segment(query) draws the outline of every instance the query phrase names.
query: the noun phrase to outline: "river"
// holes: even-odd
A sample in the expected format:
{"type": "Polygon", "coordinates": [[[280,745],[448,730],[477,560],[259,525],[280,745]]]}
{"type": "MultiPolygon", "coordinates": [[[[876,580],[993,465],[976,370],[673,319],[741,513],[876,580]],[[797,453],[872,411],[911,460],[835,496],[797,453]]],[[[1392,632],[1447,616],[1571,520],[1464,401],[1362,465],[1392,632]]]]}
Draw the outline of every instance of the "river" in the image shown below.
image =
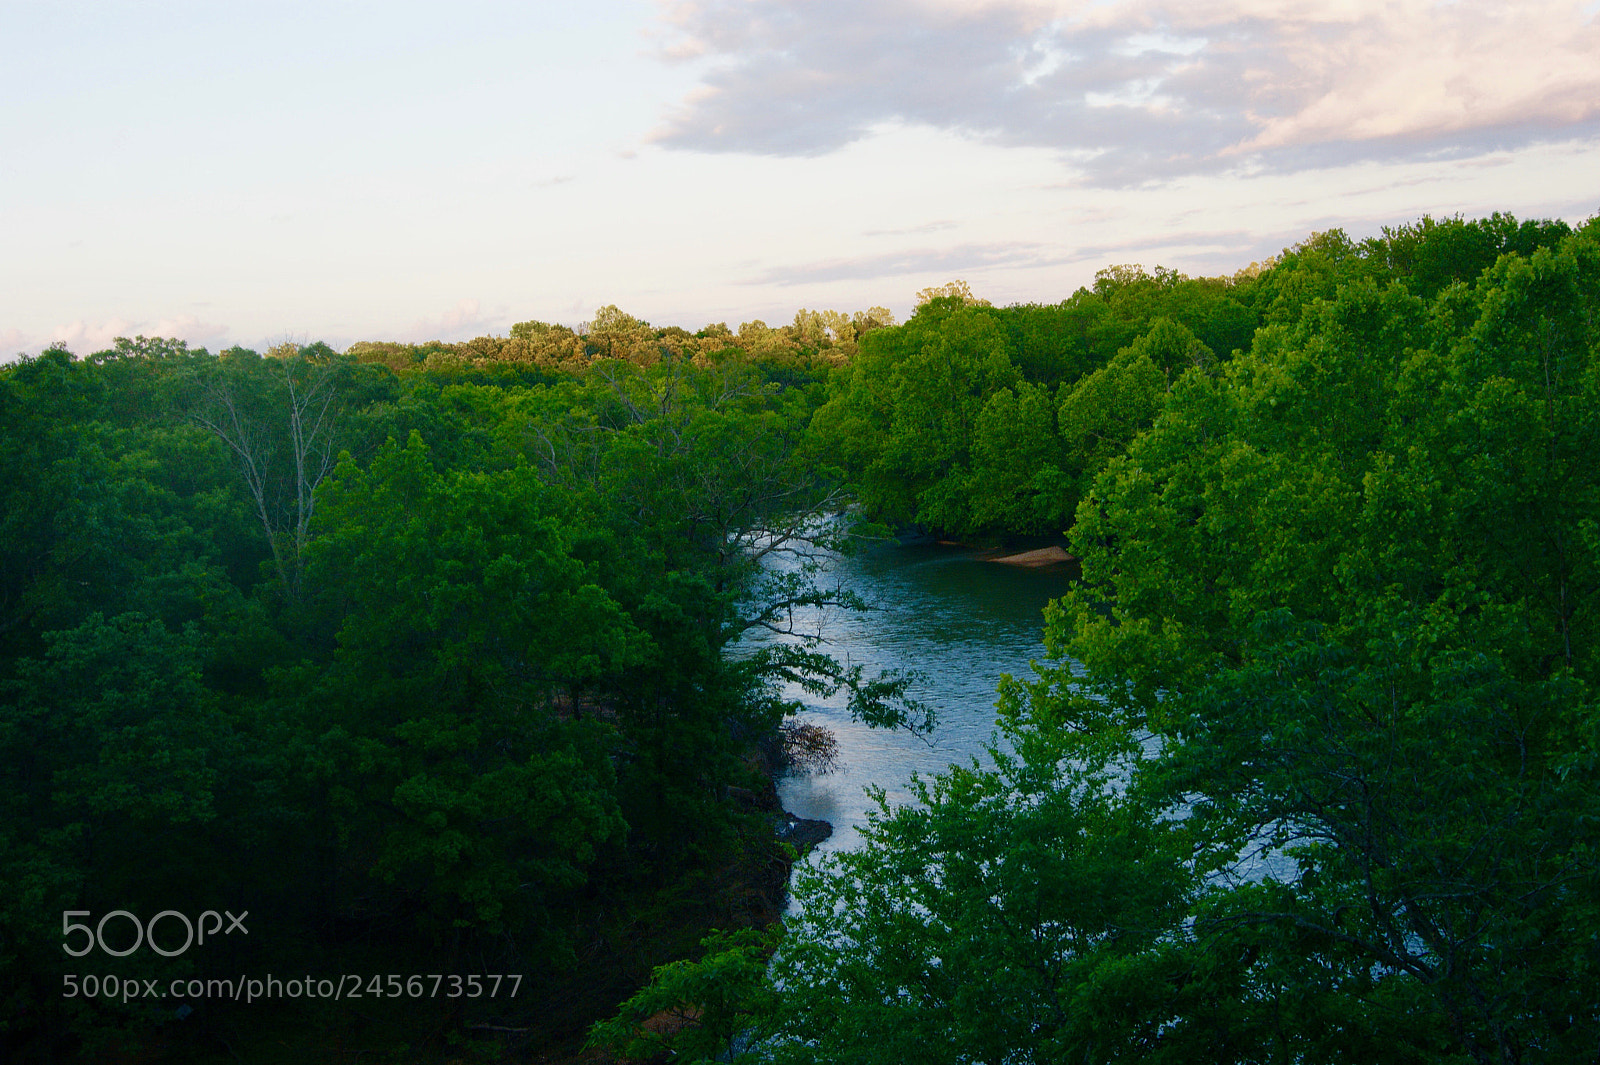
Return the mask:
{"type": "Polygon", "coordinates": [[[857,846],[872,803],[864,791],[869,784],[883,788],[892,804],[915,801],[908,785],[913,773],[930,775],[954,763],[987,759],[986,748],[994,734],[996,689],[1003,673],[1032,680],[1031,661],[1044,657],[1041,609],[1068,588],[1069,577],[1061,568],[1027,569],[987,560],[974,550],[934,544],[889,544],[854,557],[833,560],[824,581],[838,581],[874,606],[867,612],[832,611],[823,621],[824,649],[842,661],[864,665],[869,674],[881,669],[916,670],[924,676],[910,694],[934,708],[938,725],[926,738],[898,730],[873,729],[850,720],[843,696],[822,704],[798,691],[785,693],[808,707],[799,719],[826,726],[837,737],[841,766],[825,775],[788,776],[779,781],[778,792],[786,809],[802,818],[826,820],[835,826],[834,836],[817,848],[818,853],[857,846]]]}

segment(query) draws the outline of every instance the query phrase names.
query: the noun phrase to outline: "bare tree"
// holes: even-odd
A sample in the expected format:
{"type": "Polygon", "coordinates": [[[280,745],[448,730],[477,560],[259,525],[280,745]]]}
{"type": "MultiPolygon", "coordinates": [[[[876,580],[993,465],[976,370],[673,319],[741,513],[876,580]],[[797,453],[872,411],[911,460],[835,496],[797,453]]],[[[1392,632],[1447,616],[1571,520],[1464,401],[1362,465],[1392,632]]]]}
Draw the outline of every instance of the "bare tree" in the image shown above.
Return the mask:
{"type": "Polygon", "coordinates": [[[201,402],[189,412],[190,419],[224,443],[232,451],[270,548],[281,586],[292,599],[300,595],[304,552],[315,507],[315,489],[337,464],[336,432],[342,411],[336,387],[340,364],[316,351],[285,343],[269,350],[266,357],[227,357],[203,381],[201,402]]]}

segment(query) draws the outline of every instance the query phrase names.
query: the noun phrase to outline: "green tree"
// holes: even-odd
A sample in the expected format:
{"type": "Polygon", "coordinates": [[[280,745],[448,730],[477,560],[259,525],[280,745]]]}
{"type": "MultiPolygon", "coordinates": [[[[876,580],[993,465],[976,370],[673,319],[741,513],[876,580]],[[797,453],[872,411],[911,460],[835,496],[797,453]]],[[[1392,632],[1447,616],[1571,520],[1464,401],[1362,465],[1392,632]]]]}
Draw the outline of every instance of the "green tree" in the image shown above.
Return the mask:
{"type": "Polygon", "coordinates": [[[1019,384],[1019,376],[1008,355],[1006,335],[993,308],[965,305],[958,296],[938,296],[923,304],[905,326],[874,331],[861,341],[861,354],[838,376],[834,396],[815,416],[814,427],[821,449],[840,456],[866,504],[876,514],[890,521],[921,523],[933,528],[964,531],[973,527],[966,499],[975,429],[984,406],[998,390],[1019,384]]]}
{"type": "Polygon", "coordinates": [[[1600,870],[1591,833],[1600,811],[1600,709],[1594,698],[1600,476],[1589,459],[1600,442],[1600,248],[1586,234],[1528,256],[1504,255],[1470,287],[1453,283],[1428,307],[1403,286],[1356,277],[1269,329],[1218,373],[1184,372],[1156,418],[1097,476],[1072,533],[1086,580],[1047,614],[1048,662],[1036,684],[1007,686],[1001,705],[1008,742],[993,770],[956,768],[920,790],[918,806],[880,812],[865,847],[800,880],[806,907],[774,959],[774,1002],[755,1027],[777,1060],[1393,1061],[1508,1062],[1591,1060],[1600,1048],[1593,994],[1600,958],[1600,870]]]}
{"type": "Polygon", "coordinates": [[[1055,532],[1066,527],[1076,495],[1068,490],[1062,469],[1064,448],[1058,432],[1051,390],[1023,381],[1014,390],[1004,387],[989,397],[975,423],[973,445],[973,469],[968,488],[971,526],[1028,533],[1055,532]]]}
{"type": "MultiPolygon", "coordinates": [[[[62,975],[82,968],[62,951],[62,912],[82,909],[101,915],[120,908],[146,918],[178,904],[214,898],[230,879],[210,843],[228,773],[237,763],[234,727],[202,680],[206,643],[194,625],[175,632],[156,619],[131,613],[108,619],[96,614],[70,629],[45,634],[43,654],[8,663],[8,677],[0,680],[0,877],[9,886],[0,905],[0,983],[6,989],[0,1046],[48,1048],[71,1028],[85,1037],[124,1025],[136,1010],[115,1002],[92,1005],[62,1000],[62,975]]],[[[147,952],[118,967],[118,975],[152,977],[162,974],[147,952]]]]}
{"type": "Polygon", "coordinates": [[[1061,493],[1064,503],[1074,508],[1107,460],[1123,453],[1136,434],[1149,427],[1165,403],[1169,382],[1191,367],[1207,367],[1212,361],[1211,352],[1181,325],[1159,318],[1151,331],[1120,352],[1109,364],[1084,376],[1069,389],[1063,386],[1058,415],[1062,454],[1058,460],[1065,469],[1061,493]]]}
{"type": "Polygon", "coordinates": [[[265,357],[243,349],[229,349],[218,360],[197,365],[186,399],[187,416],[223,444],[232,455],[260,529],[270,549],[279,586],[292,601],[301,595],[305,553],[316,505],[316,487],[331,473],[341,450],[351,444],[344,426],[353,409],[374,398],[373,387],[380,380],[369,373],[359,373],[353,361],[339,356],[322,343],[306,347],[286,343],[268,351],[265,357]]]}
{"type": "Polygon", "coordinates": [[[1062,731],[1014,732],[1020,751],[1014,757],[995,751],[996,769],[953,767],[933,781],[917,783],[917,805],[890,810],[882,801],[859,849],[839,853],[818,869],[798,870],[796,892],[802,905],[774,959],[773,982],[784,998],[768,1025],[768,1047],[776,1060],[856,1063],[1107,1060],[1123,1055],[1145,1055],[1180,1038],[1167,1031],[1171,1003],[1141,1001],[1140,982],[1163,976],[1165,954],[1183,942],[1182,920],[1194,886],[1177,834],[1111,785],[1110,765],[1062,731]]]}
{"type": "Polygon", "coordinates": [[[582,687],[637,660],[642,636],[566,547],[558,500],[526,466],[497,473],[436,471],[418,434],[403,449],[391,441],[364,470],[346,457],[321,489],[306,570],[335,629],[336,651],[307,683],[307,711],[339,733],[330,749],[350,763],[327,777],[340,830],[365,839],[370,873],[404,896],[417,891],[440,929],[459,921],[493,930],[523,928],[537,943],[553,933],[548,909],[582,884],[600,848],[622,837],[610,753],[612,729],[582,715],[576,698],[582,687]]]}
{"type": "Polygon", "coordinates": [[[1162,750],[1133,779],[1187,810],[1197,849],[1228,865],[1255,849],[1274,856],[1277,873],[1259,885],[1212,893],[1199,932],[1247,937],[1283,1000],[1311,1008],[1331,987],[1359,1002],[1364,1033],[1404,1012],[1416,1030],[1395,1032],[1396,1052],[1504,1062],[1594,1053],[1596,1019],[1579,1001],[1594,966],[1597,867],[1583,827],[1596,813],[1591,605],[1600,589],[1594,577],[1596,475],[1584,456],[1595,448],[1597,247],[1581,239],[1527,258],[1505,256],[1474,288],[1446,288],[1425,320],[1410,294],[1355,283],[1309,311],[1294,331],[1267,332],[1221,381],[1184,378],[1159,423],[1102,473],[1073,533],[1090,584],[1071,595],[1049,630],[1053,646],[1085,663],[1085,679],[1057,674],[1058,702],[1100,722],[1112,707],[1122,729],[1158,735],[1162,750]]]}

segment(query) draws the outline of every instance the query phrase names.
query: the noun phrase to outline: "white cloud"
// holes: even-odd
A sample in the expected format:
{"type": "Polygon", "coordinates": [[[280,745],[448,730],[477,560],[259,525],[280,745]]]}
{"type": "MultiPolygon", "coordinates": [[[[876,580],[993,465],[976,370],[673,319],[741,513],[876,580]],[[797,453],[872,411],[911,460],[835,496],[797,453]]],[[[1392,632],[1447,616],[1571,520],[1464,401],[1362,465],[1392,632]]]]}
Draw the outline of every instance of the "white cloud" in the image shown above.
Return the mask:
{"type": "Polygon", "coordinates": [[[157,320],[154,325],[137,331],[147,336],[182,339],[192,347],[204,347],[215,352],[229,346],[231,330],[226,326],[204,321],[193,315],[178,315],[157,320]]]}
{"type": "Polygon", "coordinates": [[[1463,155],[1600,133],[1600,27],[1582,5],[1557,0],[1439,5],[1430,0],[1117,0],[1101,3],[1002,0],[969,4],[928,0],[680,0],[667,8],[679,38],[669,47],[706,65],[700,88],[670,113],[655,137],[672,148],[794,156],[831,152],[886,122],[925,124],[1007,144],[1055,148],[1076,157],[1097,184],[1126,185],[1183,174],[1239,169],[1291,170],[1359,159],[1463,155]]]}
{"type": "Polygon", "coordinates": [[[798,285],[845,280],[877,279],[886,277],[947,276],[996,267],[1038,267],[1063,261],[1036,242],[966,244],[947,248],[920,248],[881,254],[828,260],[773,268],[746,283],[763,285],[798,285]]]}
{"type": "Polygon", "coordinates": [[[87,355],[110,348],[118,338],[142,336],[183,340],[195,348],[204,347],[214,351],[228,346],[230,329],[226,326],[204,321],[194,315],[182,314],[152,320],[115,317],[99,321],[81,319],[52,327],[45,335],[29,335],[18,329],[9,329],[0,334],[0,359],[9,359],[19,353],[35,354],[51,345],[59,345],[78,355],[87,355]]]}
{"type": "Polygon", "coordinates": [[[9,328],[0,332],[0,364],[12,361],[29,348],[30,338],[20,330],[13,328],[9,328]]]}
{"type": "Polygon", "coordinates": [[[1404,3],[1358,13],[1337,21],[1287,17],[1277,22],[1274,37],[1283,45],[1304,88],[1290,112],[1263,118],[1259,133],[1233,150],[1246,151],[1338,140],[1358,142],[1403,138],[1432,141],[1444,136],[1517,128],[1546,133],[1600,118],[1600,29],[1583,25],[1573,5],[1546,3],[1493,5],[1404,3]]]}
{"type": "Polygon", "coordinates": [[[450,309],[437,316],[418,319],[400,333],[399,340],[418,343],[434,340],[459,341],[487,334],[504,319],[503,315],[484,315],[479,300],[475,298],[462,298],[450,309]]]}

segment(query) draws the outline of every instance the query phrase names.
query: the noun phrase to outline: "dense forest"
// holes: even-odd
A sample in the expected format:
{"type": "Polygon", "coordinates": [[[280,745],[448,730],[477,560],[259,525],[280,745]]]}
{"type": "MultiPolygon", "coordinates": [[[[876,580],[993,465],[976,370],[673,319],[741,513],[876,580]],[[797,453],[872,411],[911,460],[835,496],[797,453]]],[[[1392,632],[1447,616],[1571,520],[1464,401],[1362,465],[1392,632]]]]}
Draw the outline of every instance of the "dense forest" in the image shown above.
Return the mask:
{"type": "Polygon", "coordinates": [[[1360,242],[1332,230],[1222,279],[1114,266],[1059,304],[993,308],[960,283],[922,292],[915,315],[800,311],[792,325],[656,329],[610,306],[578,330],[531,321],[469,343],[310,345],[212,353],[141,337],[82,358],[54,348],[0,370],[0,1050],[14,1060],[530,1060],[577,1051],[594,1022],[591,1054],[834,1062],[1225,1061],[1592,1062],[1600,1052],[1600,717],[1595,698],[1600,571],[1600,218],[1581,226],[1495,217],[1421,221],[1360,242]],[[848,693],[853,714],[882,727],[933,728],[900,676],[868,676],[794,631],[797,610],[863,606],[827,582],[819,561],[910,527],[967,542],[1061,533],[1083,576],[1046,614],[1042,680],[998,692],[1003,743],[988,766],[955,767],[923,783],[919,807],[882,810],[865,846],[799,872],[800,916],[775,924],[793,851],[777,839],[772,776],[827,744],[794,724],[788,692],[848,693]],[[515,989],[238,1001],[149,990],[272,972],[338,980],[344,974],[518,975],[515,989]],[[179,950],[185,921],[247,912],[246,929],[179,950]]]}

